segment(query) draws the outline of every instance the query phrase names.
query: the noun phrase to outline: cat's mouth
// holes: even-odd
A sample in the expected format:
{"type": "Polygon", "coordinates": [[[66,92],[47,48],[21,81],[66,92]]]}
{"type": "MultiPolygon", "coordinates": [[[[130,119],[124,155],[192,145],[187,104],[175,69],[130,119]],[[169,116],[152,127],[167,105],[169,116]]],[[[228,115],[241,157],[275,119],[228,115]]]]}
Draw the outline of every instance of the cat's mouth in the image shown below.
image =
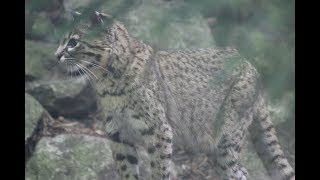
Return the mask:
{"type": "Polygon", "coordinates": [[[70,76],[79,77],[83,75],[82,69],[81,66],[83,66],[83,65],[76,62],[76,58],[70,56],[62,55],[60,56],[58,56],[59,62],[60,63],[62,63],[64,65],[68,75],[70,76]]]}
{"type": "Polygon", "coordinates": [[[77,59],[71,56],[61,55],[58,56],[59,62],[64,63],[66,63],[71,62],[76,60],[77,59]]]}
{"type": "Polygon", "coordinates": [[[88,78],[94,80],[99,78],[92,72],[92,67],[103,69],[107,70],[101,66],[100,65],[90,61],[81,59],[77,59],[74,57],[70,55],[62,54],[64,55],[58,56],[58,58],[60,63],[64,65],[64,69],[65,69],[67,74],[72,77],[82,78],[83,77],[88,78]]]}
{"type": "Polygon", "coordinates": [[[81,66],[83,66],[81,63],[79,66],[79,63],[69,63],[68,65],[66,64],[67,71],[69,75],[69,76],[80,77],[84,75],[85,73],[85,72],[81,66]]]}
{"type": "Polygon", "coordinates": [[[81,73],[80,69],[74,71],[70,70],[68,71],[68,75],[72,77],[79,77],[83,76],[83,73],[81,73]]]}
{"type": "Polygon", "coordinates": [[[87,76],[89,74],[90,77],[92,75],[92,71],[89,69],[94,66],[90,65],[92,64],[85,64],[78,62],[77,63],[74,59],[74,62],[71,63],[67,63],[65,64],[67,69],[67,73],[71,76],[76,77],[87,76]]]}

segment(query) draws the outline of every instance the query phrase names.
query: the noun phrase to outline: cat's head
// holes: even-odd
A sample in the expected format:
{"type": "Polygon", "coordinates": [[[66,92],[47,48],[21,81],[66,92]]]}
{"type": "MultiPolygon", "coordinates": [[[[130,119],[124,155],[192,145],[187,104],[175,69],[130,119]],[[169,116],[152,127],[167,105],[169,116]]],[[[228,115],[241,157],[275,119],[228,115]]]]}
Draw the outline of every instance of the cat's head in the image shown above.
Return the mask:
{"type": "Polygon", "coordinates": [[[129,60],[132,55],[132,46],[134,39],[129,34],[123,24],[115,20],[108,14],[96,11],[84,13],[73,11],[73,19],[68,32],[61,38],[60,43],[55,53],[56,56],[59,63],[63,64],[66,70],[73,76],[85,77],[97,80],[102,76],[106,76],[109,72],[109,76],[116,78],[121,77],[125,70],[129,60]]]}

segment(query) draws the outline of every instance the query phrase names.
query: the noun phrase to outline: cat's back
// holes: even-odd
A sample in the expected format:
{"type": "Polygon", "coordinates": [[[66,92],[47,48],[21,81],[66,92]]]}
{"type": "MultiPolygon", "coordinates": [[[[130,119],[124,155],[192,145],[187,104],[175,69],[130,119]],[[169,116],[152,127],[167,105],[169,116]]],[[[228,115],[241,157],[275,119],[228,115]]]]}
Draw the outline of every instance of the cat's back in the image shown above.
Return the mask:
{"type": "Polygon", "coordinates": [[[161,79],[162,79],[173,95],[182,98],[190,99],[190,96],[197,97],[201,96],[205,97],[208,93],[219,89],[221,90],[227,87],[235,76],[236,69],[241,62],[240,56],[236,50],[230,48],[220,49],[206,48],[208,49],[182,49],[163,51],[157,52],[155,56],[157,61],[161,79]]]}
{"type": "Polygon", "coordinates": [[[239,72],[237,70],[242,61],[237,51],[230,48],[225,49],[183,49],[163,51],[157,52],[155,56],[161,80],[166,88],[168,108],[170,112],[175,108],[175,112],[171,114],[172,118],[169,118],[177,137],[183,137],[183,139],[176,139],[176,141],[182,141],[182,143],[188,146],[189,142],[198,142],[199,146],[192,145],[188,148],[202,147],[196,150],[205,151],[214,147],[218,131],[212,130],[218,128],[216,117],[225,98],[239,72]]]}

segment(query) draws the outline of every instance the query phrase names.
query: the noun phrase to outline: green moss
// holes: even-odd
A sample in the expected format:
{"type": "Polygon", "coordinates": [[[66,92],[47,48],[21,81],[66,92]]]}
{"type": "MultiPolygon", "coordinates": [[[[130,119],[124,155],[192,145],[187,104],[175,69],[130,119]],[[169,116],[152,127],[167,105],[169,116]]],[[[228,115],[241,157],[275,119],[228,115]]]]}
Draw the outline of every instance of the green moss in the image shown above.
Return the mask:
{"type": "Polygon", "coordinates": [[[31,96],[29,94],[25,93],[25,141],[32,133],[37,124],[37,123],[41,116],[44,110],[40,103],[31,96]]]}
{"type": "Polygon", "coordinates": [[[53,138],[43,138],[38,144],[34,155],[27,164],[26,171],[26,179],[49,179],[64,180],[75,179],[79,180],[98,179],[98,173],[107,167],[111,163],[113,162],[112,153],[110,149],[108,140],[100,138],[81,135],[60,135],[53,138]]]}
{"type": "Polygon", "coordinates": [[[51,44],[26,40],[25,43],[25,73],[29,78],[36,79],[40,79],[53,73],[50,70],[55,63],[54,56],[55,49],[57,48],[56,45],[51,44]]]}
{"type": "Polygon", "coordinates": [[[72,79],[70,79],[66,81],[62,81],[52,82],[51,85],[52,89],[55,91],[56,97],[60,97],[71,96],[71,97],[80,93],[86,86],[86,85],[85,81],[75,81],[72,79]]]}
{"type": "Polygon", "coordinates": [[[51,36],[49,35],[53,33],[54,26],[51,22],[50,18],[44,13],[39,13],[34,16],[34,18],[35,18],[31,28],[32,30],[31,38],[32,37],[39,38],[43,38],[47,36],[51,36]]]}

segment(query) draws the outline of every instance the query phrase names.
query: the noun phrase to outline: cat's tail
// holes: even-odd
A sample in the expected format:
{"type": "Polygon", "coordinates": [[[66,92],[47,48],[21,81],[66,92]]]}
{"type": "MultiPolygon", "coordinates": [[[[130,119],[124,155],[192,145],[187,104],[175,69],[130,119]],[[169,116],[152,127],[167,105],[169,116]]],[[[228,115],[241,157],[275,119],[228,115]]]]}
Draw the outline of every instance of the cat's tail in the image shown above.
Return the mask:
{"type": "Polygon", "coordinates": [[[295,174],[294,170],[288,162],[288,161],[285,157],[283,152],[280,146],[275,130],[274,126],[270,118],[270,114],[265,102],[264,96],[259,95],[257,101],[254,119],[252,124],[252,128],[250,128],[250,132],[255,148],[265,167],[273,180],[295,180],[295,174]]]}

